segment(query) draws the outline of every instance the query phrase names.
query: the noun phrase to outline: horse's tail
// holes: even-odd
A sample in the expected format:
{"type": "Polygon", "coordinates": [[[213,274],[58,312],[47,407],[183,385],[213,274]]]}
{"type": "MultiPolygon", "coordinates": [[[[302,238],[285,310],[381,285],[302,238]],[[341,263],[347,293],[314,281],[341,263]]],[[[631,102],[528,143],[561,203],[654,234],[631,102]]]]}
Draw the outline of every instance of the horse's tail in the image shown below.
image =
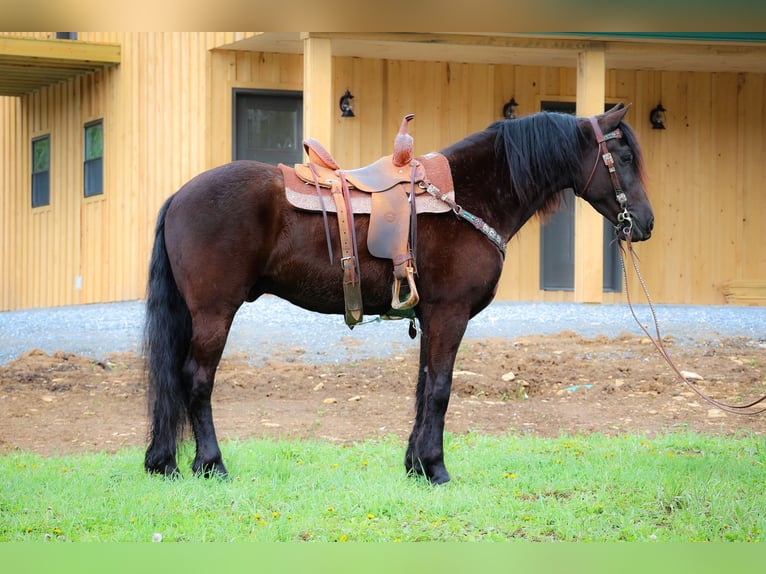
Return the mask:
{"type": "Polygon", "coordinates": [[[158,215],[155,233],[155,239],[149,269],[143,347],[148,384],[149,414],[151,421],[151,442],[146,454],[145,467],[149,470],[163,470],[164,462],[170,456],[175,457],[176,438],[187,419],[187,403],[188,393],[183,383],[182,369],[188,352],[192,333],[190,312],[175,282],[166,248],[165,237],[165,219],[172,197],[163,205],[158,215]]]}

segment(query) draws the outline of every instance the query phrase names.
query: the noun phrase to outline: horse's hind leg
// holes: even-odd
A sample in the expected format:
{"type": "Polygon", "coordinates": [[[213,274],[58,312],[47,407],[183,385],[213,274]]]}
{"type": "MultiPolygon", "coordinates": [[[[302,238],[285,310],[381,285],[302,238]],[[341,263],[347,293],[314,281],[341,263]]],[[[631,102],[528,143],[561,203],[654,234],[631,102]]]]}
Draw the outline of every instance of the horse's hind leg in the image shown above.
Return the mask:
{"type": "Polygon", "coordinates": [[[195,474],[206,476],[220,475],[224,476],[228,473],[223,463],[215,431],[212,413],[211,397],[217,368],[221,358],[233,316],[225,317],[214,315],[196,314],[193,319],[193,334],[190,353],[184,368],[185,376],[190,386],[188,405],[188,412],[196,443],[196,455],[191,468],[195,474]]]}

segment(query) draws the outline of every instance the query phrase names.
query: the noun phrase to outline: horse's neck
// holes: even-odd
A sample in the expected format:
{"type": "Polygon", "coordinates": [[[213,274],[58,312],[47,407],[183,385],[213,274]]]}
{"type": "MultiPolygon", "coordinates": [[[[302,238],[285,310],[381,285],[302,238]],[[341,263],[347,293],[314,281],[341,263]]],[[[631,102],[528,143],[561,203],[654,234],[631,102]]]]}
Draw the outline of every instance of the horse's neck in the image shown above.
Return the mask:
{"type": "Polygon", "coordinates": [[[508,170],[505,165],[498,165],[495,154],[494,143],[494,135],[490,132],[481,132],[442,151],[450,163],[457,202],[463,207],[486,221],[496,229],[504,238],[509,239],[519,231],[524,224],[538,212],[546,209],[552,199],[564,190],[550,190],[523,203],[520,199],[521,195],[516,193],[511,188],[510,178],[502,176],[499,170],[508,170]]]}

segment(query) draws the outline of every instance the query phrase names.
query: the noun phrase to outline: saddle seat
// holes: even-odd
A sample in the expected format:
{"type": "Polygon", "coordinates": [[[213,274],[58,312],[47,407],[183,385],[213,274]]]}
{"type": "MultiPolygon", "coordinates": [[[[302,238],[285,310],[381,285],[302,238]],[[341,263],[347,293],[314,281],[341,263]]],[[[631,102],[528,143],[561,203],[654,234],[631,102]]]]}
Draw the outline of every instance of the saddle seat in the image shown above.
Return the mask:
{"type": "MultiPolygon", "coordinates": [[[[422,181],[425,177],[425,170],[421,163],[413,162],[414,140],[407,130],[407,124],[414,118],[414,114],[407,114],[403,119],[398,133],[394,141],[394,149],[392,154],[380,158],[374,162],[362,167],[341,172],[350,186],[361,191],[372,193],[388,190],[397,184],[422,181]]],[[[303,143],[311,165],[318,174],[319,186],[332,187],[333,183],[340,181],[340,167],[332,156],[319,141],[308,137],[303,143]]],[[[310,183],[315,181],[310,165],[298,164],[294,167],[301,178],[310,183]]]]}
{"type": "Polygon", "coordinates": [[[400,183],[417,182],[422,181],[425,177],[425,169],[419,161],[416,165],[395,166],[392,161],[393,155],[384,156],[372,163],[359,168],[348,170],[342,170],[332,165],[337,165],[322,145],[316,140],[310,138],[303,141],[305,150],[309,156],[310,164],[296,164],[295,168],[298,176],[308,183],[314,183],[314,176],[311,169],[312,164],[317,174],[318,184],[323,187],[331,188],[333,183],[340,182],[341,171],[350,187],[368,193],[374,193],[387,190],[400,183]],[[318,162],[311,158],[322,158],[318,162]]]}

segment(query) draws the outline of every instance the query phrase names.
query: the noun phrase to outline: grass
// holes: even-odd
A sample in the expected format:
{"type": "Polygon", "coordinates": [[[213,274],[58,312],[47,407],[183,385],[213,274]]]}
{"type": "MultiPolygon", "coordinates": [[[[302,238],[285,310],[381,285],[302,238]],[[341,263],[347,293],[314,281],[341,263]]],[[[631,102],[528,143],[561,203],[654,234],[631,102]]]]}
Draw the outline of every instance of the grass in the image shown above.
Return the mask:
{"type": "MultiPolygon", "coordinates": [[[[343,446],[321,442],[256,440],[222,444],[231,477],[227,480],[187,478],[173,481],[142,473],[142,450],[45,458],[24,451],[0,456],[0,541],[302,541],[430,541],[521,540],[548,541],[761,541],[766,527],[766,492],[763,488],[766,448],[763,436],[725,437],[678,433],[650,439],[633,435],[616,438],[597,435],[546,439],[523,436],[446,435],[445,450],[453,481],[439,487],[403,475],[403,443],[395,438],[343,446]]],[[[191,445],[183,445],[179,463],[188,470],[193,454],[191,445]]]]}

